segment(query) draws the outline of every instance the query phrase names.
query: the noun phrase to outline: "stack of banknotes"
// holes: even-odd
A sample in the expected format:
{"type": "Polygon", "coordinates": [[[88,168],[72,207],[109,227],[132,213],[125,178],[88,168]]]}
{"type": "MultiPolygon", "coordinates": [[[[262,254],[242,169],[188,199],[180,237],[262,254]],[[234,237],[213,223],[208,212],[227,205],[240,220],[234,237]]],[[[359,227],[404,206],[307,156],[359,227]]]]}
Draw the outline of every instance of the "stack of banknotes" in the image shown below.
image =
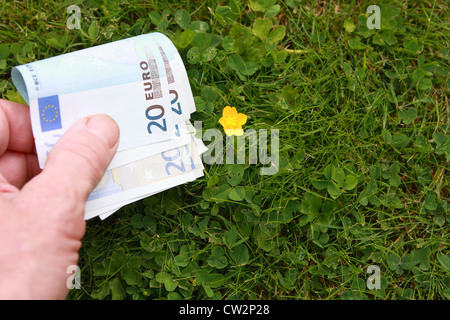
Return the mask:
{"type": "Polygon", "coordinates": [[[61,136],[78,120],[86,116],[102,113],[110,115],[118,124],[121,135],[117,152],[101,181],[91,194],[86,204],[85,220],[98,216],[103,219],[127,204],[199,178],[203,175],[202,153],[207,150],[201,139],[195,138],[195,130],[190,121],[190,116],[196,109],[184,64],[177,50],[171,41],[161,33],[150,33],[30,63],[13,68],[11,76],[16,88],[29,105],[32,126],[40,168],[44,167],[49,152],[61,136]]]}

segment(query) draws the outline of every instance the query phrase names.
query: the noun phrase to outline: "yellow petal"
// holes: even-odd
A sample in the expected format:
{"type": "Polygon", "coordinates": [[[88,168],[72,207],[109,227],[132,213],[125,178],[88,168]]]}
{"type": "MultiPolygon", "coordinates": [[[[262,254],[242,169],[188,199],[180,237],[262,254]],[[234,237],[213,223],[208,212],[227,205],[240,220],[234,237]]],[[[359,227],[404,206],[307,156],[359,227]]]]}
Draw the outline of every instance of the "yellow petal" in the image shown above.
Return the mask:
{"type": "Polygon", "coordinates": [[[236,108],[234,107],[226,106],[223,110],[223,116],[226,117],[231,117],[237,114],[236,108]]]}
{"type": "Polygon", "coordinates": [[[247,115],[246,115],[242,113],[238,113],[236,117],[237,119],[237,123],[238,121],[239,125],[244,125],[247,121],[247,115]]]}
{"type": "Polygon", "coordinates": [[[232,135],[240,136],[244,135],[244,132],[242,128],[238,128],[234,129],[231,128],[227,129],[226,128],[225,132],[227,136],[234,136],[232,135]]]}
{"type": "Polygon", "coordinates": [[[219,121],[219,122],[222,126],[225,132],[228,129],[233,129],[233,128],[225,118],[221,118],[219,121]]]}
{"type": "Polygon", "coordinates": [[[239,128],[234,130],[234,134],[237,136],[241,136],[244,135],[244,132],[242,128],[239,128]]]}
{"type": "Polygon", "coordinates": [[[235,134],[235,129],[231,129],[229,128],[225,130],[225,132],[227,136],[231,136],[235,134]]]}

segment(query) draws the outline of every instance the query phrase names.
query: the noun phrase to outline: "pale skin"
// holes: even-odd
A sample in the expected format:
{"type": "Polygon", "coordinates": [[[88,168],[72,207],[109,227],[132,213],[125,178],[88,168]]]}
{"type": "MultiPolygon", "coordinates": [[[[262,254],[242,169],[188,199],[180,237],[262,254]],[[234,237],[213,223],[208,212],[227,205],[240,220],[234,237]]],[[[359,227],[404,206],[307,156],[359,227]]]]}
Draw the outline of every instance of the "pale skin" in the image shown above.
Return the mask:
{"type": "Polygon", "coordinates": [[[0,99],[0,299],[64,299],[68,293],[67,279],[72,274],[67,272],[69,266],[77,265],[82,238],[85,232],[84,208],[87,197],[100,180],[118,148],[119,129],[114,120],[105,115],[97,115],[79,120],[65,133],[51,151],[43,170],[39,169],[35,151],[28,106],[0,99]]]}

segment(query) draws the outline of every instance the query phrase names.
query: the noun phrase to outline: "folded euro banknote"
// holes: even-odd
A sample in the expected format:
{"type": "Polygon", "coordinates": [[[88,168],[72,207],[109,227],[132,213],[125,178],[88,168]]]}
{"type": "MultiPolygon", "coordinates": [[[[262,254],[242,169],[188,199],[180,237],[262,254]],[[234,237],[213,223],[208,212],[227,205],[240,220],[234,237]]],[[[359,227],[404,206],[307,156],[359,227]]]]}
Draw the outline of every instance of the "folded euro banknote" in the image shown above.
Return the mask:
{"type": "Polygon", "coordinates": [[[200,155],[207,149],[201,140],[194,137],[195,131],[189,120],[196,108],[184,64],[175,46],[165,35],[155,32],[97,46],[14,67],[11,72],[12,79],[19,93],[29,105],[32,128],[40,167],[44,167],[49,152],[63,134],[78,120],[89,115],[102,113],[110,115],[117,123],[121,133],[118,150],[101,182],[92,193],[86,205],[86,220],[95,216],[105,218],[124,205],[200,177],[204,173],[200,155]]]}
{"type": "Polygon", "coordinates": [[[153,155],[116,168],[108,169],[101,181],[91,194],[86,204],[86,220],[99,215],[103,219],[122,207],[122,206],[168,189],[194,180],[202,176],[204,168],[201,159],[200,154],[208,149],[203,144],[201,140],[195,137],[193,132],[189,134],[190,140],[188,144],[158,153],[153,155]]]}

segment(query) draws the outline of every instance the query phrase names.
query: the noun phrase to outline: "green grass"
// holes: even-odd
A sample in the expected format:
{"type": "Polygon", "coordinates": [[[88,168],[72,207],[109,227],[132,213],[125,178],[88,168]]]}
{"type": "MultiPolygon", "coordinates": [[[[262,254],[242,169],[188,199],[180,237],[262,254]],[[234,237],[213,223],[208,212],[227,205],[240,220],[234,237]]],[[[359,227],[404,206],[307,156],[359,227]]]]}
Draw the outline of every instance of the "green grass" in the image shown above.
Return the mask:
{"type": "Polygon", "coordinates": [[[0,8],[0,92],[4,99],[21,100],[10,80],[10,67],[72,51],[157,30],[171,37],[185,61],[198,109],[192,120],[203,120],[203,129],[218,128],[223,107],[230,105],[249,116],[244,129],[280,129],[279,169],[277,175],[265,176],[259,174],[260,164],[231,165],[223,164],[206,165],[204,178],[127,206],[105,221],[90,220],[80,253],[81,289],[71,290],[68,299],[443,299],[450,298],[449,221],[449,183],[448,166],[450,155],[448,86],[449,64],[449,14],[447,1],[376,1],[381,8],[381,29],[368,29],[366,9],[375,2],[335,1],[210,1],[189,2],[127,1],[38,1],[14,2],[2,0],[0,8]],[[66,7],[77,3],[81,9],[81,30],[68,30],[66,7]],[[371,290],[366,285],[369,265],[380,267],[381,288],[371,290]]]}

